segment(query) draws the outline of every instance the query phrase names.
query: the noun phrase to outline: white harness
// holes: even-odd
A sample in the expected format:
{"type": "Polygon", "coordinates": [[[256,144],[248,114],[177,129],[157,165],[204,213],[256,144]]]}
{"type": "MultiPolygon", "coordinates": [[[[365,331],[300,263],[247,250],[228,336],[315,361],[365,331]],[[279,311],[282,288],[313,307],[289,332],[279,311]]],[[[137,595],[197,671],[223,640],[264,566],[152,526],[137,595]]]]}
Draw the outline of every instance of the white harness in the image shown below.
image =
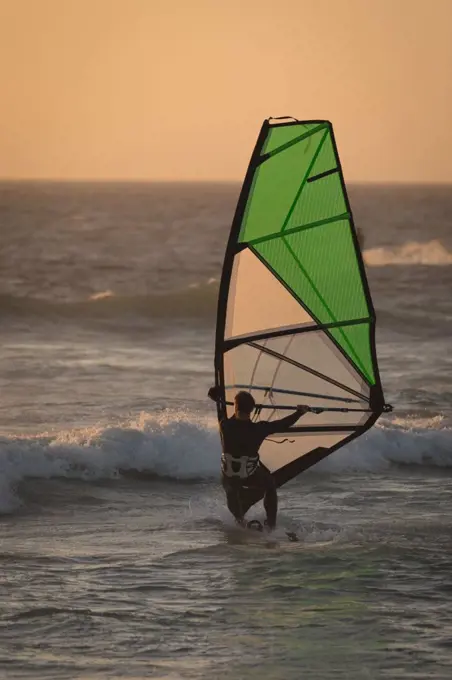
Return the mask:
{"type": "Polygon", "coordinates": [[[242,479],[245,479],[253,474],[256,470],[259,464],[259,455],[251,456],[245,456],[235,457],[227,453],[222,453],[221,460],[221,466],[223,474],[227,477],[238,477],[242,479]]]}

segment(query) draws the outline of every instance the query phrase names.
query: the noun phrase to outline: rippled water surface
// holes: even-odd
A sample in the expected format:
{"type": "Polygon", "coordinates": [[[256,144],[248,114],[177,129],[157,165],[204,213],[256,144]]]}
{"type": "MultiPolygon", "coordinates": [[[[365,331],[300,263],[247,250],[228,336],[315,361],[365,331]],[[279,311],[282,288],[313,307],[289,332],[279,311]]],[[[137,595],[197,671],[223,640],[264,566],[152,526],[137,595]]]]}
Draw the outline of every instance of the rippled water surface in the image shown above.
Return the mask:
{"type": "MultiPolygon", "coordinates": [[[[38,184],[0,184],[0,227],[3,239],[0,274],[1,336],[0,381],[0,678],[111,678],[308,680],[420,679],[449,680],[452,675],[451,491],[452,487],[451,380],[452,199],[449,187],[352,187],[350,193],[356,221],[363,228],[366,265],[378,318],[378,352],[386,399],[397,409],[365,435],[280,490],[280,526],[272,537],[235,528],[228,515],[218,477],[219,449],[215,412],[204,396],[212,380],[215,307],[224,248],[238,191],[235,185],[53,185],[38,184]],[[284,532],[295,529],[300,540],[292,544],[284,532]]],[[[261,506],[249,514],[262,518],[261,506]]]]}

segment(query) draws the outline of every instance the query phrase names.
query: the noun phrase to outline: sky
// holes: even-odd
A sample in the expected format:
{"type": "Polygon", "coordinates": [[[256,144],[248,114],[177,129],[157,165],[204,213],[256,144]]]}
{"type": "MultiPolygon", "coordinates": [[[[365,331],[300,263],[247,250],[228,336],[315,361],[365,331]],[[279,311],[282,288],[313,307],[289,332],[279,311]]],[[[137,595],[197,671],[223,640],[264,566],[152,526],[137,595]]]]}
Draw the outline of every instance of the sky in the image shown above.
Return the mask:
{"type": "Polygon", "coordinates": [[[452,182],[452,0],[195,0],[0,0],[0,179],[240,180],[244,174],[262,121],[270,116],[292,115],[300,119],[331,119],[347,181],[452,182]]]}

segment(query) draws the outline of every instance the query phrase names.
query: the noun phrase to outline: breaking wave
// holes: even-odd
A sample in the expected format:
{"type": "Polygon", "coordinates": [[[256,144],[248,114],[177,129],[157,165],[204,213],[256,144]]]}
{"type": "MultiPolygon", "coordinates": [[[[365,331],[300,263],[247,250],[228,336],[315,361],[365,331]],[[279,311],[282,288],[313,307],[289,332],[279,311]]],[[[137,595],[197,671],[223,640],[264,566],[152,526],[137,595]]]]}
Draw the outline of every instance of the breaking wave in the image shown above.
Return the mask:
{"type": "MultiPolygon", "coordinates": [[[[167,411],[157,415],[144,414],[137,420],[123,426],[70,431],[45,436],[25,437],[1,437],[0,444],[0,511],[4,513],[13,511],[21,505],[20,483],[27,479],[67,478],[93,482],[97,480],[113,480],[128,474],[149,478],[156,477],[185,481],[218,480],[220,450],[216,423],[213,417],[167,411]]],[[[441,419],[437,417],[423,420],[395,420],[375,427],[362,437],[336,452],[313,468],[312,473],[340,474],[352,471],[371,472],[388,471],[393,464],[432,467],[452,468],[452,431],[442,425],[441,419]]]]}
{"type": "Polygon", "coordinates": [[[368,249],[364,250],[364,258],[366,265],[376,267],[391,265],[418,265],[439,266],[452,265],[452,253],[447,250],[439,240],[432,240],[428,242],[408,242],[400,246],[392,247],[384,247],[368,249]]]}

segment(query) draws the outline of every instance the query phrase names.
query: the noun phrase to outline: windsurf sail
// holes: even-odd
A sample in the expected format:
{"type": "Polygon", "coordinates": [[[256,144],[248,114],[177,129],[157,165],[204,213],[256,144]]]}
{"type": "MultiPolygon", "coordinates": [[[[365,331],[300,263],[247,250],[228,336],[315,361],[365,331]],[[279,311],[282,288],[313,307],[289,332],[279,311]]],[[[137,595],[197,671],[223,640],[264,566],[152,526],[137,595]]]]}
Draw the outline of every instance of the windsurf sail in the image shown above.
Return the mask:
{"type": "MultiPolygon", "coordinates": [[[[233,415],[233,398],[239,390],[249,390],[258,405],[254,419],[273,420],[283,417],[299,403],[307,403],[319,412],[307,414],[286,433],[266,439],[260,450],[260,457],[280,486],[369,429],[387,407],[385,403],[378,368],[375,344],[375,314],[332,128],[330,121],[308,121],[270,119],[264,122],[252,155],[238,202],[225,255],[218,302],[215,355],[215,376],[219,399],[217,403],[219,419],[233,415]]],[[[249,506],[261,498],[256,495],[250,498],[249,506]]]]}

